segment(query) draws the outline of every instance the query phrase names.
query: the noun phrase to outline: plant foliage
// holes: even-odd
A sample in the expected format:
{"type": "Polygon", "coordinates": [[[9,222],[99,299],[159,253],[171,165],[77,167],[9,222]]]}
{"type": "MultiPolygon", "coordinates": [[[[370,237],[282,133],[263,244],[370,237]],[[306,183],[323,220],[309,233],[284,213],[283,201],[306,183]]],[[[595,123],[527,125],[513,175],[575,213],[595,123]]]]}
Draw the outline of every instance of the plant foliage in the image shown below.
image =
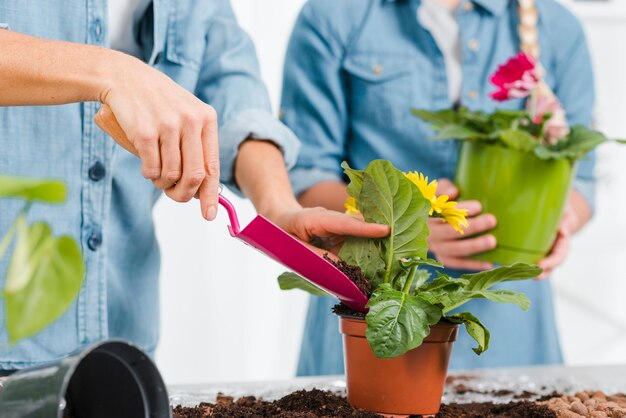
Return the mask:
{"type": "MultiPolygon", "coordinates": [[[[450,110],[432,111],[412,109],[412,114],[428,123],[437,134],[432,139],[453,139],[471,141],[480,141],[506,147],[524,152],[534,153],[539,159],[569,159],[573,161],[582,159],[590,151],[600,144],[611,141],[603,134],[580,125],[573,126],[566,137],[553,144],[545,141],[546,124],[551,115],[547,113],[537,124],[531,117],[530,113],[526,110],[515,111],[511,110],[498,110],[490,114],[478,111],[471,111],[464,107],[457,110],[450,110]]],[[[615,140],[615,142],[623,143],[623,140],[615,140]]]]}
{"type": "MultiPolygon", "coordinates": [[[[351,181],[348,187],[348,193],[355,198],[357,206],[366,221],[391,225],[391,233],[387,238],[377,239],[348,238],[339,254],[344,261],[359,266],[372,283],[374,291],[368,303],[369,310],[366,316],[367,328],[366,336],[375,354],[382,358],[395,357],[419,346],[430,331],[430,327],[440,321],[447,321],[463,325],[478,345],[474,350],[478,354],[485,351],[489,344],[489,332],[479,319],[468,312],[451,312],[472,299],[486,299],[490,301],[515,304],[526,311],[531,304],[524,294],[508,290],[492,289],[498,283],[535,277],[541,273],[541,268],[524,264],[517,264],[455,278],[439,272],[436,278],[429,280],[429,274],[422,266],[444,267],[437,262],[427,258],[428,219],[430,203],[420,192],[418,187],[388,161],[378,160],[371,162],[364,171],[351,169],[345,162],[342,166],[351,181]]],[[[308,290],[312,286],[295,274],[281,276],[281,287],[308,290]],[[289,276],[289,286],[284,284],[289,276]]],[[[455,114],[443,111],[441,118],[456,118],[455,114]]],[[[481,114],[472,115],[482,124],[481,114]]],[[[504,112],[502,119],[513,117],[504,112]]]]}
{"type": "Polygon", "coordinates": [[[58,203],[65,201],[66,191],[64,184],[56,181],[46,181],[0,176],[0,197],[23,199],[25,203],[15,222],[0,242],[0,260],[6,255],[9,249],[13,249],[7,268],[4,290],[1,295],[5,300],[6,324],[10,342],[14,343],[35,334],[52,323],[64,313],[77,296],[82,284],[84,269],[80,250],[74,239],[68,236],[55,237],[47,224],[38,222],[28,225],[27,214],[33,202],[58,203]]]}

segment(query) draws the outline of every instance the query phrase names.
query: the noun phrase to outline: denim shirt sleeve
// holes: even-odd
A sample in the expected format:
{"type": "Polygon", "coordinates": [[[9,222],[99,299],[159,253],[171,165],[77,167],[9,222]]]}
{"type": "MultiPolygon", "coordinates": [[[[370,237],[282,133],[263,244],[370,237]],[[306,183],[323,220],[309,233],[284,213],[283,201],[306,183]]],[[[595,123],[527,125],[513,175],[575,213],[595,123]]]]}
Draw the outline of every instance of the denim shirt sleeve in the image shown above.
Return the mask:
{"type": "MultiPolygon", "coordinates": [[[[558,27],[545,27],[549,34],[553,44],[560,46],[555,52],[555,57],[552,68],[556,80],[555,93],[567,111],[567,118],[570,126],[578,124],[588,126],[592,125],[592,112],[595,100],[593,73],[591,59],[583,30],[577,19],[569,12],[561,18],[558,27]]],[[[596,154],[593,150],[579,163],[576,177],[574,181],[574,187],[585,199],[593,212],[595,209],[595,197],[596,181],[594,173],[596,154]]]]}
{"type": "Polygon", "coordinates": [[[341,69],[341,42],[330,34],[324,25],[317,23],[309,5],[305,5],[292,33],[285,61],[284,80],[281,109],[281,120],[301,138],[307,138],[303,141],[297,165],[290,173],[294,193],[298,195],[319,182],[326,181],[342,181],[341,161],[346,158],[345,146],[348,118],[344,84],[340,75],[341,69]]]}
{"type": "Polygon", "coordinates": [[[219,138],[220,143],[221,181],[237,191],[233,174],[234,164],[240,144],[247,139],[268,140],[277,145],[283,153],[288,169],[295,164],[300,144],[294,133],[272,116],[268,93],[260,77],[259,68],[254,47],[250,38],[239,26],[229,2],[225,0],[216,0],[212,5],[215,9],[210,18],[205,57],[202,64],[196,93],[197,97],[213,106],[218,111],[220,127],[219,138]]]}

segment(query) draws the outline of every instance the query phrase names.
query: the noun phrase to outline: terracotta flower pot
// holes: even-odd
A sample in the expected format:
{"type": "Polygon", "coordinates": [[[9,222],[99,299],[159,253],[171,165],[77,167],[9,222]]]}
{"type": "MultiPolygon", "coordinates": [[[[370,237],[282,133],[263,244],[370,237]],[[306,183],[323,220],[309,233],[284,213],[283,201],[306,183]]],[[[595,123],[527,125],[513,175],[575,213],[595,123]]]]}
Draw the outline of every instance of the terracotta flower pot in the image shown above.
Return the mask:
{"type": "Polygon", "coordinates": [[[521,152],[500,146],[468,141],[463,143],[459,157],[456,178],[462,200],[476,199],[482,203],[484,213],[490,213],[496,216],[498,222],[496,228],[488,233],[495,235],[498,245],[496,249],[479,254],[473,258],[504,264],[511,264],[516,262],[535,263],[541,259],[549,252],[556,237],[557,230],[569,193],[575,171],[575,164],[568,160],[543,160],[530,153],[521,152]]]}
{"type": "Polygon", "coordinates": [[[367,326],[365,320],[348,317],[340,317],[340,330],[343,335],[344,354],[348,400],[353,406],[388,415],[430,415],[439,412],[452,346],[457,336],[458,325],[447,323],[441,323],[431,327],[431,332],[422,345],[398,357],[381,359],[375,356],[365,336],[367,326]]]}

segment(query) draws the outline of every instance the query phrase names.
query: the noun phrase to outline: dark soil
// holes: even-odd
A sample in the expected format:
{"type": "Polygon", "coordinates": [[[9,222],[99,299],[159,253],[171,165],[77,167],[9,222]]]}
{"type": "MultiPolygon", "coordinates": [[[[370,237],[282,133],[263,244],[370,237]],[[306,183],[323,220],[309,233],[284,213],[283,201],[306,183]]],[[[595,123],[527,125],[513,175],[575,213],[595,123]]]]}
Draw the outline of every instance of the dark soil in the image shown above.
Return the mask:
{"type": "Polygon", "coordinates": [[[369,299],[372,293],[372,288],[371,281],[363,275],[363,274],[359,266],[351,265],[342,260],[336,261],[332,259],[325,253],[324,258],[336,267],[348,277],[361,291],[369,299]]]}
{"type": "Polygon", "coordinates": [[[333,306],[332,311],[335,314],[339,316],[343,316],[352,317],[360,319],[364,319],[366,315],[365,313],[353,310],[353,309],[341,303],[338,304],[333,306]]]}
{"type": "MultiPolygon", "coordinates": [[[[233,397],[219,396],[215,404],[203,403],[193,408],[175,407],[173,418],[263,418],[267,417],[286,418],[381,418],[381,415],[355,408],[349,405],[345,398],[331,393],[318,390],[310,391],[297,391],[279,400],[272,402],[261,401],[253,397],[244,397],[234,402],[233,397]]],[[[547,407],[527,402],[517,402],[508,404],[477,403],[467,404],[451,404],[442,406],[436,418],[490,418],[494,417],[515,418],[555,418],[556,414],[547,407]]]]}
{"type": "Polygon", "coordinates": [[[216,404],[203,403],[194,408],[175,407],[173,418],[263,418],[267,417],[286,418],[381,418],[378,414],[354,408],[350,406],[345,398],[327,392],[314,389],[310,391],[298,391],[273,402],[260,401],[253,397],[245,397],[233,402],[233,398],[224,396],[218,397],[216,404]]]}

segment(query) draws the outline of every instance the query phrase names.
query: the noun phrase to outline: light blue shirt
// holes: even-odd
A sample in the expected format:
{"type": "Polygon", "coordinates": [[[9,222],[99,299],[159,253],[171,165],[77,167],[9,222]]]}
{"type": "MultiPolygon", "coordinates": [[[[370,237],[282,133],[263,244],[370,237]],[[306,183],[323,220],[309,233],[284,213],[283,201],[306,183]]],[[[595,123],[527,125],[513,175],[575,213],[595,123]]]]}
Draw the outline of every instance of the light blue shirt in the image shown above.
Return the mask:
{"type": "MultiPolygon", "coordinates": [[[[437,110],[451,108],[444,57],[432,34],[419,23],[416,15],[421,0],[311,0],[304,7],[295,25],[286,59],[282,105],[282,120],[293,129],[303,143],[297,164],[290,175],[297,194],[320,182],[345,180],[339,163],[346,159],[352,167],[362,169],[373,159],[388,158],[403,171],[419,170],[431,178],[454,178],[459,145],[457,141],[429,141],[434,134],[425,123],[411,116],[410,108],[437,110]]],[[[525,291],[534,303],[529,313],[520,312],[517,307],[496,305],[483,301],[473,302],[464,308],[473,311],[492,331],[492,344],[488,352],[478,358],[469,348],[472,343],[462,332],[452,362],[454,367],[505,366],[561,362],[561,357],[556,330],[549,281],[514,284],[516,289],[525,291]]],[[[459,25],[462,49],[462,73],[461,104],[475,110],[492,111],[497,107],[521,110],[524,104],[521,99],[498,104],[487,95],[495,89],[488,81],[495,69],[518,52],[520,43],[517,37],[517,2],[506,0],[462,0],[456,14],[459,25]]],[[[590,124],[594,98],[592,69],[583,31],[576,18],[554,0],[538,0],[541,59],[547,73],[546,80],[565,107],[570,124],[590,124]]],[[[299,367],[299,374],[333,374],[342,372],[342,358],[336,320],[329,311],[334,301],[312,298],[299,367]]],[[[579,165],[575,186],[593,207],[594,196],[594,158],[592,154],[579,165]]]]}
{"type": "MultiPolygon", "coordinates": [[[[119,147],[94,124],[93,117],[100,106],[98,102],[45,107],[0,107],[0,174],[61,179],[68,185],[68,202],[58,206],[34,205],[29,219],[50,222],[55,234],[69,234],[80,242],[86,265],[85,282],[77,301],[62,318],[36,336],[8,348],[5,327],[0,328],[0,369],[13,369],[31,366],[59,358],[79,348],[105,338],[116,337],[130,339],[151,353],[155,350],[159,335],[158,282],[160,261],[151,212],[161,193],[141,176],[140,161],[119,147]]],[[[233,165],[239,144],[248,137],[271,140],[282,148],[288,166],[294,165],[299,144],[292,132],[271,116],[268,94],[259,76],[258,64],[252,42],[237,24],[228,0],[153,0],[144,0],[135,17],[135,36],[144,60],[214,107],[219,113],[222,182],[232,186],[233,165]]],[[[43,2],[20,2],[0,0],[0,27],[44,38],[107,46],[107,0],[51,0],[43,2]]],[[[20,208],[20,202],[4,199],[0,201],[0,237],[6,232],[20,208]]],[[[0,286],[4,287],[5,259],[0,266],[0,286]]],[[[0,324],[5,324],[4,307],[0,297],[0,324]]]]}

